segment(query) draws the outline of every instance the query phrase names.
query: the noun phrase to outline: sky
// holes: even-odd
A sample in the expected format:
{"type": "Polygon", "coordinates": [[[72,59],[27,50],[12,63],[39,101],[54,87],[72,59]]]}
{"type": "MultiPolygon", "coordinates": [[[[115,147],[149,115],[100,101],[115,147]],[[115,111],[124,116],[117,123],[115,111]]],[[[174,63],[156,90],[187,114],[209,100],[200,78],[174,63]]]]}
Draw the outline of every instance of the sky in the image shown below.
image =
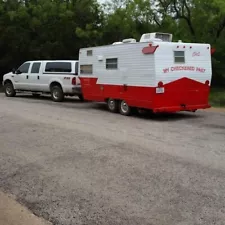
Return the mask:
{"type": "Polygon", "coordinates": [[[99,3],[103,3],[107,0],[98,0],[99,3]]]}

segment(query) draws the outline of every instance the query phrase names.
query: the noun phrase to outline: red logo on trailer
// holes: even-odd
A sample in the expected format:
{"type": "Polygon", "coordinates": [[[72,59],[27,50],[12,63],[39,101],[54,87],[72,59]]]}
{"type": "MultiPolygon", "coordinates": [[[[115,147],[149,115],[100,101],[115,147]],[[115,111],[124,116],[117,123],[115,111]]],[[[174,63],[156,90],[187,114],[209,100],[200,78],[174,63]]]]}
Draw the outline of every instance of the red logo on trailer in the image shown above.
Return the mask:
{"type": "Polygon", "coordinates": [[[153,45],[151,44],[150,43],[148,47],[145,47],[142,49],[142,53],[145,54],[154,54],[156,50],[159,46],[160,45],[155,46],[151,46],[153,45]]]}

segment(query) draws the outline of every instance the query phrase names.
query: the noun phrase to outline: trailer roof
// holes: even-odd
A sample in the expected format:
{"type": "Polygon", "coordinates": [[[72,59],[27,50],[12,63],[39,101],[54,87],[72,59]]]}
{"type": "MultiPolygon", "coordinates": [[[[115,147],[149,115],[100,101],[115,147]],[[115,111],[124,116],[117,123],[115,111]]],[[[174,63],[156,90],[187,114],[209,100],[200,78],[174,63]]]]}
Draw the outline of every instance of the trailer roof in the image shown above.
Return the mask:
{"type": "Polygon", "coordinates": [[[80,48],[80,50],[92,49],[96,48],[107,47],[124,46],[125,44],[125,46],[130,45],[141,45],[139,44],[143,45],[146,44],[146,45],[150,44],[157,45],[162,45],[160,46],[165,45],[163,46],[167,45],[171,45],[169,46],[173,45],[180,46],[182,45],[183,47],[184,44],[188,46],[196,46],[200,45],[205,46],[210,46],[210,44],[206,43],[196,43],[180,42],[162,42],[155,41],[151,42],[142,42],[130,43],[126,43],[114,45],[111,44],[99,46],[88,47],[80,48]]]}

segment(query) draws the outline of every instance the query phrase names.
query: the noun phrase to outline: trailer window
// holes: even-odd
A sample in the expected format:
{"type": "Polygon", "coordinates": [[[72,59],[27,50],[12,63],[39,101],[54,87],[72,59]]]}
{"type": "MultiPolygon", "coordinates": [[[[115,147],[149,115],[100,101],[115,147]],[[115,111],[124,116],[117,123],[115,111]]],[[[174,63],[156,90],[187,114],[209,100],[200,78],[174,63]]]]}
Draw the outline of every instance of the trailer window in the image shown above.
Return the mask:
{"type": "Polygon", "coordinates": [[[80,74],[92,74],[93,72],[93,66],[91,65],[80,65],[80,74]]]}
{"type": "Polygon", "coordinates": [[[183,51],[174,51],[174,62],[177,63],[185,63],[185,52],[183,51]]]}
{"type": "Polygon", "coordinates": [[[87,50],[87,56],[92,56],[92,50],[87,50]]]}
{"type": "Polygon", "coordinates": [[[109,58],[107,59],[106,60],[106,69],[117,69],[118,67],[118,59],[116,58],[109,58]]]}

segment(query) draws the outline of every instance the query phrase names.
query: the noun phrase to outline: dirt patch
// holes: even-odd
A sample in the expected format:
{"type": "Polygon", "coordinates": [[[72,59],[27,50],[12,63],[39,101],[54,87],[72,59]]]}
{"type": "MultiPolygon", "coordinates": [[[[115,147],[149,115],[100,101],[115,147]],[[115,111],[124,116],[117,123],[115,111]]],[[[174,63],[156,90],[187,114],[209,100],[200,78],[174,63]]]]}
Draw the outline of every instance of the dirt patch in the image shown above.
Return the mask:
{"type": "Polygon", "coordinates": [[[222,113],[220,112],[225,113],[225,108],[224,107],[218,108],[220,107],[212,107],[208,109],[203,110],[206,111],[215,112],[219,112],[222,113]]]}
{"type": "Polygon", "coordinates": [[[10,196],[2,192],[0,192],[0,224],[9,225],[51,225],[51,223],[49,222],[47,222],[42,219],[37,217],[29,211],[29,210],[22,206],[14,200],[13,196],[10,196]]]}

